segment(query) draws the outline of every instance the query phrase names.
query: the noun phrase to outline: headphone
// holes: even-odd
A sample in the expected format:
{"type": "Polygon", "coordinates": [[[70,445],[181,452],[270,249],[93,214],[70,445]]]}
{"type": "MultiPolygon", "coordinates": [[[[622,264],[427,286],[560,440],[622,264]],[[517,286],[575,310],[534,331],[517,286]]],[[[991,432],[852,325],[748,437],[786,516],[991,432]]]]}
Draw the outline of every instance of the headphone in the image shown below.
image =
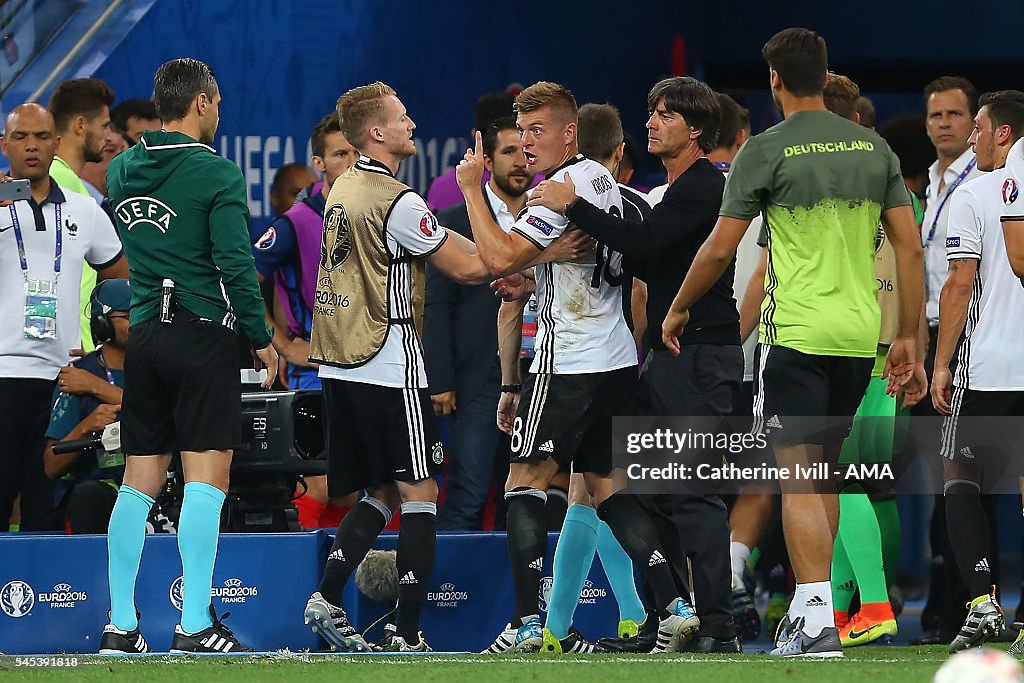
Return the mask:
{"type": "Polygon", "coordinates": [[[90,316],[89,321],[91,334],[96,345],[113,339],[115,335],[113,325],[109,317],[109,311],[104,312],[104,305],[100,302],[99,297],[100,290],[107,282],[102,280],[93,290],[90,296],[90,316]]]}

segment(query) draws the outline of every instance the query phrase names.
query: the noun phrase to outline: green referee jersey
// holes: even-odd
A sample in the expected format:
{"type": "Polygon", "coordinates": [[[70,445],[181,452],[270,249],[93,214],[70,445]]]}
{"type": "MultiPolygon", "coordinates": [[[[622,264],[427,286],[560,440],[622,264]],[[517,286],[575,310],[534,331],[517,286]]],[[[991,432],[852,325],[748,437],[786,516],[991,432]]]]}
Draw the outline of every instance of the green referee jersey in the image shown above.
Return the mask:
{"type": "Polygon", "coordinates": [[[249,240],[247,199],[242,172],[234,163],[216,154],[212,148],[178,132],[146,131],[138,144],[111,160],[107,173],[108,192],[129,264],[132,287],[131,325],[157,317],[163,278],[173,279],[178,304],[197,316],[214,320],[234,330],[237,324],[258,348],[269,344],[271,337],[264,318],[264,309],[249,240]]]}
{"type": "Polygon", "coordinates": [[[898,160],[883,139],[871,130],[826,111],[799,111],[777,125],[747,141],[735,159],[729,172],[720,215],[748,220],[763,212],[769,252],[759,334],[763,343],[788,347],[812,355],[872,357],[876,354],[880,324],[875,267],[875,243],[881,211],[912,203],[901,176],[898,160]]]}

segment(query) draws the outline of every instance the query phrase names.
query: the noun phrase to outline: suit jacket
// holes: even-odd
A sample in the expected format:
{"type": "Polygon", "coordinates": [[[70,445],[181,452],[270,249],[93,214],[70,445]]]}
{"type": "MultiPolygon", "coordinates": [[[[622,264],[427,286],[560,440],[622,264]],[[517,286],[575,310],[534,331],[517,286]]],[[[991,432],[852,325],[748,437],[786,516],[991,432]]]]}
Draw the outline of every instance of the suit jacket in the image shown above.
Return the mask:
{"type": "MultiPolygon", "coordinates": [[[[458,284],[428,262],[426,270],[426,284],[423,339],[426,368],[430,394],[436,394],[454,390],[458,404],[466,404],[476,397],[492,369],[497,366],[497,337],[496,322],[500,301],[487,284],[468,286],[458,284]]],[[[443,210],[437,214],[438,223],[472,240],[472,234],[466,206],[464,202],[443,210]]]]}

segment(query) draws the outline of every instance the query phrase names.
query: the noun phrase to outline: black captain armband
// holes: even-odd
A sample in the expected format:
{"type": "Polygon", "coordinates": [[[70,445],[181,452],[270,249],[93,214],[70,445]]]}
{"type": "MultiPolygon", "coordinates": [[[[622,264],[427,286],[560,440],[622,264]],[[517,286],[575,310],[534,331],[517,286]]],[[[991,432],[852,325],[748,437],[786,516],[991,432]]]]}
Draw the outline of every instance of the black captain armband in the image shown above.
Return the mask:
{"type": "Polygon", "coordinates": [[[512,393],[517,394],[521,392],[521,384],[511,384],[507,385],[501,385],[500,389],[501,393],[512,393]]]}

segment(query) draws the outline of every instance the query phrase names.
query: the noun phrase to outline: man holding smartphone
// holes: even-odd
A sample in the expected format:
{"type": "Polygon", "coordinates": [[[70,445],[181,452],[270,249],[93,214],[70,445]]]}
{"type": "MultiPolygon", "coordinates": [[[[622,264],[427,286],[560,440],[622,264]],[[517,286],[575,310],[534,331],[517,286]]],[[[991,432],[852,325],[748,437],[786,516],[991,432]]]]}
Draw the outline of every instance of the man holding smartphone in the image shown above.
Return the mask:
{"type": "Polygon", "coordinates": [[[60,527],[53,510],[53,482],[46,478],[42,456],[51,401],[60,368],[68,363],[70,348],[78,346],[79,288],[85,260],[99,272],[101,278],[127,277],[127,266],[120,243],[109,219],[91,198],[63,192],[49,175],[57,140],[53,117],[39,104],[26,104],[16,107],[7,118],[0,148],[11,164],[11,177],[0,182],[0,211],[0,317],[0,442],[5,446],[0,452],[0,531],[7,531],[14,500],[21,494],[22,531],[54,530],[60,527]],[[23,195],[11,189],[25,186],[17,181],[28,181],[29,191],[23,195]]]}

